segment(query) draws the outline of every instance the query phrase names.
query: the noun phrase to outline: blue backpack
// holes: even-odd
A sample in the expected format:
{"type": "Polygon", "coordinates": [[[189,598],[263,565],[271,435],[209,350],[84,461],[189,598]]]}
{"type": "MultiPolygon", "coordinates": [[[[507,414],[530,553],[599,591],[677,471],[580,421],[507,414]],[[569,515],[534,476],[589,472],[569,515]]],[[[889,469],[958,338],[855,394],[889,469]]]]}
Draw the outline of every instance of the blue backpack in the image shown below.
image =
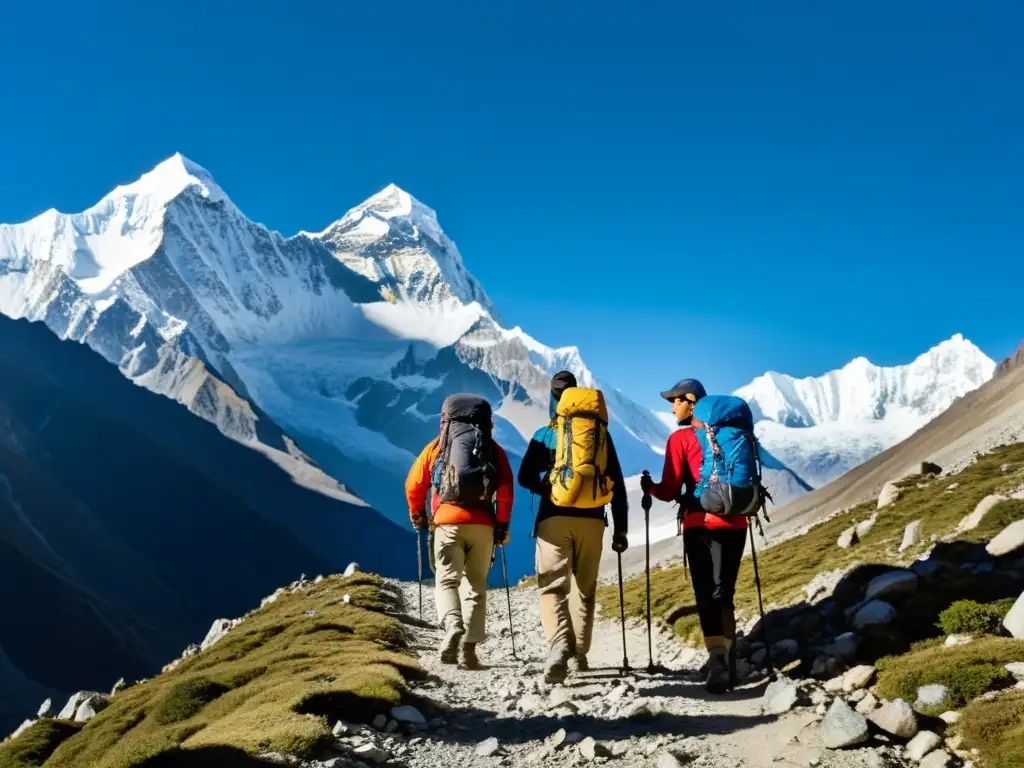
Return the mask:
{"type": "Polygon", "coordinates": [[[733,396],[707,396],[698,401],[693,411],[694,431],[703,450],[703,460],[701,478],[695,493],[705,511],[721,516],[740,515],[756,517],[759,512],[766,512],[766,502],[772,498],[762,484],[759,445],[754,432],[753,416],[747,403],[741,398],[733,396]]]}

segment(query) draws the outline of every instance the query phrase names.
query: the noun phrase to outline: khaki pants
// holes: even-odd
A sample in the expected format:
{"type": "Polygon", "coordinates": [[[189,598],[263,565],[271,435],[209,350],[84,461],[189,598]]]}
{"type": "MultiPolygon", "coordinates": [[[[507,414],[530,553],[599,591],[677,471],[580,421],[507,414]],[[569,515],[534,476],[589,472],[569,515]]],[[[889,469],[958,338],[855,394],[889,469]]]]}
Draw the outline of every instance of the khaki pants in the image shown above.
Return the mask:
{"type": "Polygon", "coordinates": [[[578,654],[585,654],[590,650],[595,608],[596,587],[602,550],[605,524],[603,520],[580,518],[565,516],[555,516],[541,521],[537,526],[535,564],[539,589],[541,618],[545,633],[552,648],[558,643],[565,643],[578,654]]]}
{"type": "Polygon", "coordinates": [[[439,525],[434,535],[435,571],[435,599],[440,625],[446,629],[456,625],[468,630],[462,642],[481,643],[486,637],[486,589],[494,543],[493,528],[487,524],[439,525]]]}

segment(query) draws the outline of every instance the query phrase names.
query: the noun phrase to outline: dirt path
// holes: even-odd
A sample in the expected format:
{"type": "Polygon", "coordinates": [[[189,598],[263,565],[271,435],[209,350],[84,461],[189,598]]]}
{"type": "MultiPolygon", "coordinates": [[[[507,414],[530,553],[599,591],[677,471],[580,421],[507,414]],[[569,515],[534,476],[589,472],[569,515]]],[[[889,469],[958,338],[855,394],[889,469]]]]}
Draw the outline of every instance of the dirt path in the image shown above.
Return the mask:
{"type": "MultiPolygon", "coordinates": [[[[704,656],[666,634],[656,638],[655,659],[673,673],[647,675],[647,641],[643,626],[626,628],[631,674],[621,675],[622,647],[620,624],[598,618],[588,674],[572,674],[563,686],[545,686],[540,673],[547,650],[539,620],[536,589],[512,590],[512,609],[518,659],[512,657],[505,591],[493,590],[488,597],[488,627],[491,637],[479,648],[485,670],[471,671],[438,663],[435,650],[442,634],[436,629],[416,629],[414,648],[429,676],[417,685],[416,693],[433,701],[441,710],[422,738],[402,752],[402,764],[417,768],[440,768],[444,766],[565,766],[609,762],[624,766],[752,766],[882,766],[878,754],[870,750],[831,753],[822,748],[815,723],[821,718],[810,708],[799,709],[781,718],[762,716],[759,705],[766,682],[753,682],[726,696],[711,697],[702,689],[698,670],[704,656]],[[599,742],[595,756],[590,758],[589,744],[568,743],[587,736],[599,742]],[[488,738],[497,738],[497,749],[491,754],[479,746],[488,738]]],[[[416,585],[400,584],[408,609],[417,612],[416,585]]],[[[433,590],[424,586],[424,618],[434,623],[433,590]]]]}

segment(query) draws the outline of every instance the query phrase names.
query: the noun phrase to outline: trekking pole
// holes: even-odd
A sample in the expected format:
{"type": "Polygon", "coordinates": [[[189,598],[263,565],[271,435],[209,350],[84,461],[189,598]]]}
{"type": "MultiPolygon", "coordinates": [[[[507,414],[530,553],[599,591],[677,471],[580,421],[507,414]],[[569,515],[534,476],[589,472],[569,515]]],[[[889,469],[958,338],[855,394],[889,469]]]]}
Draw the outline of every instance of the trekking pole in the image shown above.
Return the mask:
{"type": "MultiPolygon", "coordinates": [[[[645,567],[646,575],[646,619],[649,657],[648,672],[656,671],[653,660],[652,625],[651,608],[650,563],[650,549],[649,526],[650,512],[652,505],[651,495],[645,491],[643,495],[641,504],[645,514],[645,557],[646,563],[645,567]]],[[[649,472],[644,469],[642,476],[649,478],[649,472]]]]}
{"type": "Polygon", "coordinates": [[[507,572],[507,562],[504,547],[501,547],[502,563],[502,568],[507,601],[510,634],[512,649],[512,657],[518,661],[516,653],[512,615],[512,611],[509,586],[507,572]]]}
{"type": "Polygon", "coordinates": [[[416,536],[417,542],[417,556],[418,578],[419,606],[419,617],[422,621],[423,615],[423,569],[422,546],[422,528],[418,527],[416,536]]]}
{"type": "Polygon", "coordinates": [[[767,669],[770,677],[774,678],[775,672],[771,656],[771,643],[768,629],[768,625],[763,606],[762,596],[762,592],[757,559],[753,526],[749,526],[750,534],[752,563],[753,565],[755,582],[758,598],[758,604],[761,622],[762,632],[767,653],[766,654],[767,669]]]}
{"type": "Polygon", "coordinates": [[[630,670],[627,653],[625,625],[623,584],[622,563],[622,557],[621,553],[617,553],[618,565],[618,581],[620,604],[620,618],[622,635],[623,657],[622,672],[627,674],[630,670]]]}

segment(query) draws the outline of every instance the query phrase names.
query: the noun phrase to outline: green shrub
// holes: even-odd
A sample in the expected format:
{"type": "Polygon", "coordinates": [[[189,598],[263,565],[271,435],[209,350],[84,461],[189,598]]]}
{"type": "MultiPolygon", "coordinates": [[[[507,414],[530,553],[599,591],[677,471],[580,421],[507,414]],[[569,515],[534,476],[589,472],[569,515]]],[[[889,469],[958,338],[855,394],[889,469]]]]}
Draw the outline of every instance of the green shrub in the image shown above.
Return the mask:
{"type": "Polygon", "coordinates": [[[987,768],[1024,768],[1024,700],[1024,692],[1013,692],[989,701],[974,701],[965,709],[960,729],[966,747],[979,750],[987,768]]]}
{"type": "Polygon", "coordinates": [[[151,715],[155,724],[166,725],[186,720],[197,714],[209,703],[218,698],[229,690],[227,686],[210,680],[204,677],[195,677],[177,683],[157,703],[151,715]]]}
{"type": "Polygon", "coordinates": [[[42,766],[61,743],[78,732],[82,728],[82,724],[48,719],[38,721],[24,732],[19,737],[0,746],[0,768],[28,768],[32,766],[42,766]]]}
{"type": "Polygon", "coordinates": [[[1006,610],[1001,610],[998,604],[983,605],[972,600],[960,600],[953,603],[940,614],[938,625],[946,635],[969,634],[973,635],[994,634],[998,632],[1006,610]]]}

